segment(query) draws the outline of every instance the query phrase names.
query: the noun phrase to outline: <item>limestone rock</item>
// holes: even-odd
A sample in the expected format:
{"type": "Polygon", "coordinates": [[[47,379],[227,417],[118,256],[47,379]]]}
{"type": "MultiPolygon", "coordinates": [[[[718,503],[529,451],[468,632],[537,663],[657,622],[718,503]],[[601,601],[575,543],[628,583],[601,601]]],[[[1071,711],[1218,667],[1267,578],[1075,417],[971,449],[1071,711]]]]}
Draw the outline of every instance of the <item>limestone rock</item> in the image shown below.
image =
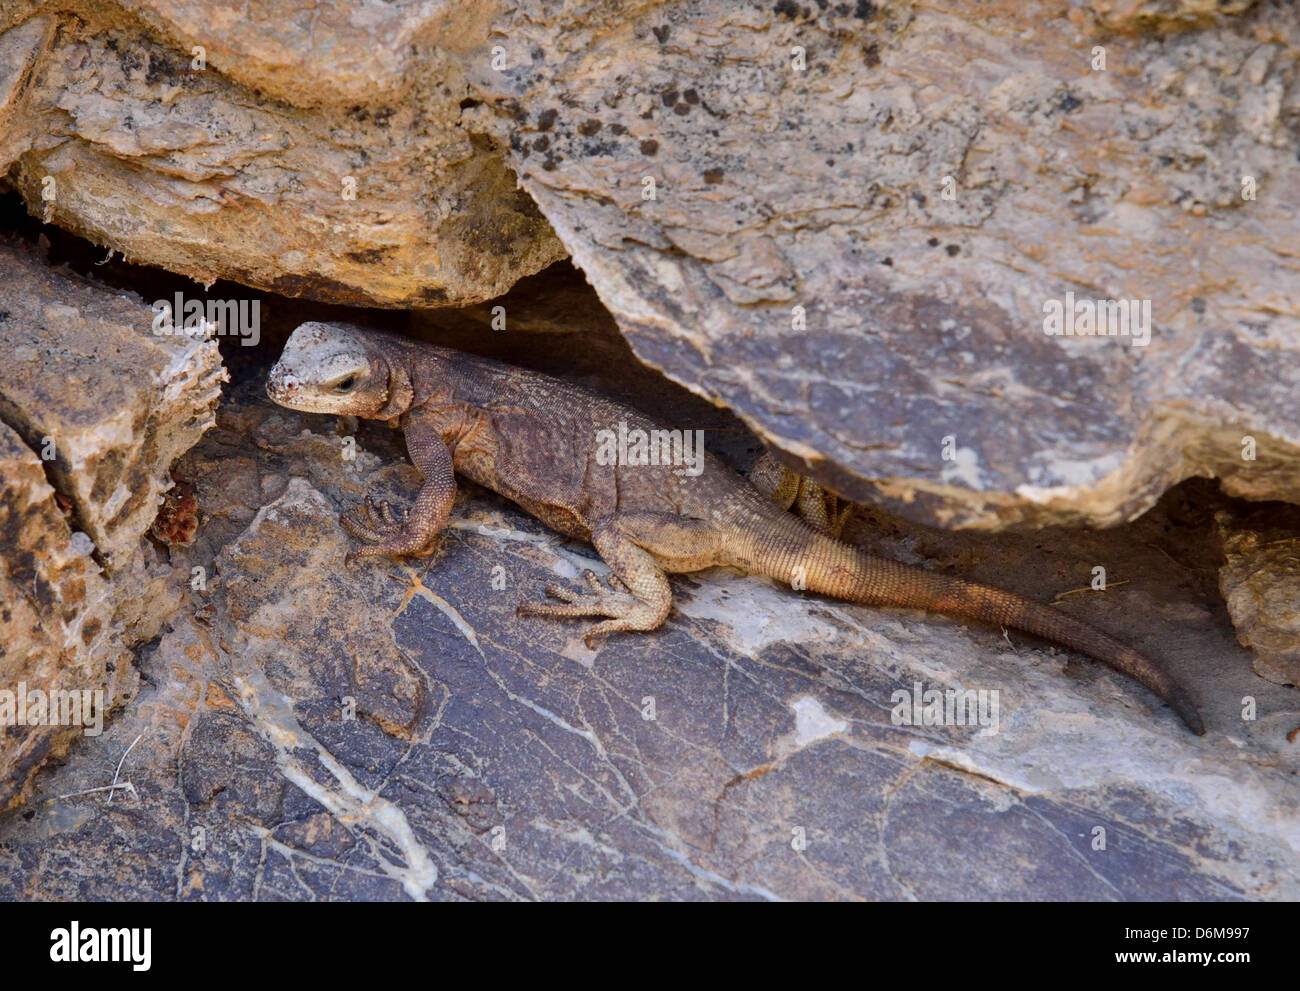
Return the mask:
{"type": "Polygon", "coordinates": [[[102,732],[107,711],[134,687],[135,669],[130,655],[114,637],[104,600],[106,585],[89,553],[89,541],[77,541],[55,500],[38,459],[6,425],[0,424],[0,533],[5,534],[0,560],[0,723],[0,811],[21,795],[35,770],[47,759],[62,754],[77,734],[102,732]]]}
{"type": "MultiPolygon", "coordinates": [[[[1285,2],[1228,5],[1203,31],[1115,35],[1085,10],[1046,0],[1017,5],[805,4],[739,5],[712,0],[666,5],[553,4],[521,2],[505,34],[510,69],[498,73],[478,59],[471,79],[503,115],[479,114],[641,358],[707,398],[730,407],[793,466],[851,498],[874,501],[917,521],[981,528],[1052,522],[1109,526],[1138,515],[1181,478],[1213,474],[1232,495],[1300,502],[1300,313],[1291,299],[1300,214],[1291,191],[1300,181],[1300,9],[1285,2]],[[1109,337],[1049,334],[1053,308],[1090,309],[1133,300],[1133,319],[1109,337]]],[[[1205,4],[1122,5],[1135,18],[1142,10],[1199,11],[1205,4]]]]}
{"type": "Polygon", "coordinates": [[[1251,7],[1257,0],[1135,0],[1090,0],[1092,10],[1107,27],[1119,30],[1137,30],[1153,28],[1160,30],[1173,30],[1210,25],[1223,18],[1242,13],[1251,7]]]}
{"type": "Polygon", "coordinates": [[[211,424],[225,373],[215,341],[151,334],[155,314],[140,301],[64,276],[52,277],[47,267],[19,247],[0,244],[0,268],[5,274],[5,302],[0,327],[0,349],[7,357],[0,370],[0,416],[42,457],[53,484],[70,501],[73,517],[92,542],[97,556],[110,570],[123,558],[138,553],[140,539],[155,518],[163,491],[171,487],[168,468],[211,424]]]}
{"type": "Polygon", "coordinates": [[[173,571],[143,539],[156,514],[161,495],[171,485],[170,463],[210,426],[224,372],[214,343],[150,335],[152,312],[140,302],[44,267],[17,244],[0,243],[4,293],[0,318],[0,458],[0,534],[0,724],[0,809],[22,799],[39,764],[62,754],[79,734],[102,731],[104,718],[134,692],[139,677],[130,648],[154,637],[179,604],[179,585],[190,577],[173,571]],[[56,697],[58,708],[37,706],[56,697]]]}
{"type": "Polygon", "coordinates": [[[251,25],[243,6],[167,0],[141,3],[75,3],[38,11],[0,35],[5,71],[0,76],[0,163],[36,215],[129,257],[207,282],[223,278],[286,295],[381,306],[430,306],[471,303],[502,294],[516,280],[564,256],[564,250],[497,152],[458,125],[466,93],[453,57],[458,36],[484,34],[483,18],[456,4],[370,6],[363,12],[347,4],[329,4],[308,16],[291,0],[262,5],[251,25]],[[196,67],[196,44],[205,60],[196,67]]]}
{"type": "Polygon", "coordinates": [[[1249,513],[1222,511],[1216,516],[1216,535],[1226,561],[1219,572],[1219,586],[1241,643],[1254,651],[1254,669],[1260,676],[1280,684],[1300,686],[1300,511],[1292,507],[1268,506],[1249,513]]]}

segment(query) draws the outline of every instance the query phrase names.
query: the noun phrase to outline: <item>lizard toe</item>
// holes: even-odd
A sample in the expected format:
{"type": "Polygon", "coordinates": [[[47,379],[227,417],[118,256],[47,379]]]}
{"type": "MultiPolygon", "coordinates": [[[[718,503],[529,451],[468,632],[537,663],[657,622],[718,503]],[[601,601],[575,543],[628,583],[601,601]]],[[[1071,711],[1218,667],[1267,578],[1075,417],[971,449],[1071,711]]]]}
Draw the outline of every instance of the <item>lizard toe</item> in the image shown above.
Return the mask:
{"type": "MultiPolygon", "coordinates": [[[[555,583],[548,583],[543,589],[550,598],[558,601],[529,602],[520,605],[518,609],[519,615],[536,616],[563,617],[569,618],[595,616],[618,618],[634,615],[639,616],[647,608],[630,594],[611,592],[602,589],[598,594],[584,594],[555,583]]],[[[653,626],[636,626],[648,629],[653,626]]]]}
{"type": "Polygon", "coordinates": [[[364,521],[371,530],[390,538],[403,530],[403,521],[398,518],[387,501],[378,501],[367,494],[364,505],[364,521]]]}
{"type": "Polygon", "coordinates": [[[379,513],[382,520],[388,527],[397,529],[403,527],[405,522],[404,517],[404,513],[394,510],[387,500],[379,502],[379,513]]]}
{"type": "Polygon", "coordinates": [[[395,547],[399,544],[405,546],[410,545],[403,522],[395,520],[390,510],[386,519],[382,510],[376,509],[368,496],[367,502],[340,517],[340,523],[348,533],[357,539],[366,543],[387,545],[395,547]]]}
{"type": "Polygon", "coordinates": [[[620,632],[643,632],[658,625],[660,619],[654,615],[654,611],[637,602],[635,607],[592,626],[584,636],[584,641],[589,648],[593,648],[609,634],[620,632]]]}
{"type": "Polygon", "coordinates": [[[424,557],[434,552],[436,541],[426,542],[417,535],[398,533],[396,537],[390,539],[380,538],[366,543],[352,551],[349,556],[355,559],[360,558],[381,556],[404,557],[424,557]]]}
{"type": "Polygon", "coordinates": [[[557,600],[564,603],[572,603],[578,600],[581,596],[579,593],[561,584],[553,582],[548,582],[544,587],[544,592],[549,598],[557,600]]]}
{"type": "Polygon", "coordinates": [[[359,512],[354,512],[341,515],[339,521],[344,530],[356,539],[371,542],[375,542],[383,539],[361,517],[359,512]]]}

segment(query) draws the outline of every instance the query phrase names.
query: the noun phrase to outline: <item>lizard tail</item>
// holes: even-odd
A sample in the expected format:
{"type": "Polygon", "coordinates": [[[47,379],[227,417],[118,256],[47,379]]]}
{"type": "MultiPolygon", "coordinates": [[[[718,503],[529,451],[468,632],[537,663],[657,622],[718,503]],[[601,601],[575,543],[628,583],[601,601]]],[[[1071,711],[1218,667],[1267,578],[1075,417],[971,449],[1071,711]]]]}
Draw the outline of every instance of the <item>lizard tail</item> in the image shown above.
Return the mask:
{"type": "Polygon", "coordinates": [[[794,516],[784,515],[783,525],[765,541],[750,544],[752,570],[787,583],[803,578],[803,586],[819,594],[866,605],[918,609],[1014,628],[1087,654],[1146,686],[1172,707],[1194,734],[1205,735],[1204,723],[1185,689],[1157,664],[1134,649],[1066,613],[1011,592],[916,568],[893,560],[872,556],[816,530],[794,516]]]}

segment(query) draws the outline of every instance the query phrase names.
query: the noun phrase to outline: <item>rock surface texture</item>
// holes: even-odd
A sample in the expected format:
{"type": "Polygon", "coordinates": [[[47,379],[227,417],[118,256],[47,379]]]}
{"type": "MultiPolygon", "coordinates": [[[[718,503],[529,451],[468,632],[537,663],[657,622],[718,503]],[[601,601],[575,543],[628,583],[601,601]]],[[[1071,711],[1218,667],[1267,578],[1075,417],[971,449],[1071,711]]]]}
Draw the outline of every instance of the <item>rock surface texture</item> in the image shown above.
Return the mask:
{"type": "Polygon", "coordinates": [[[416,16],[419,5],[331,5],[309,18],[297,2],[269,3],[251,24],[243,4],[167,3],[50,4],[0,36],[0,162],[35,214],[134,259],[207,282],[220,277],[276,292],[354,304],[418,306],[473,303],[501,294],[516,280],[564,256],[564,250],[527,196],[519,192],[503,157],[458,124],[464,89],[442,65],[457,56],[445,16],[416,16]],[[195,45],[212,61],[196,68],[195,45]]]}
{"type": "Polygon", "coordinates": [[[89,724],[87,708],[95,709],[98,721],[133,691],[138,677],[130,648],[153,637],[180,604],[179,585],[183,580],[143,538],[155,519],[163,492],[171,486],[170,465],[211,426],[224,370],[215,343],[151,335],[152,312],[140,302],[51,270],[18,246],[0,242],[4,294],[0,317],[0,441],[5,470],[0,475],[0,646],[0,717],[6,700],[12,705],[0,733],[0,809],[20,798],[39,763],[62,752],[89,724]],[[60,701],[57,715],[48,704],[50,692],[72,692],[90,707],[60,701]],[[43,712],[28,705],[30,692],[41,692],[47,703],[43,712]]]}
{"type": "Polygon", "coordinates": [[[851,497],[874,500],[918,521],[992,528],[1019,521],[1112,524],[1142,512],[1171,484],[1190,475],[1217,475],[1232,494],[1300,502],[1300,312],[1286,287],[1296,283],[1300,215],[1289,191],[1300,179],[1299,8],[1267,2],[1199,31],[1122,34],[1107,29],[1171,24],[1205,5],[1101,5],[1103,19],[1061,2],[947,7],[890,3],[737,5],[707,1],[638,7],[614,23],[582,3],[559,15],[538,1],[500,30],[513,70],[473,74],[483,91],[504,91],[519,115],[497,130],[520,177],[643,359],[736,412],[797,466],[851,497]],[[1083,319],[1084,300],[1149,301],[1149,338],[1048,335],[1045,308],[1072,300],[1083,319]]]}
{"type": "Polygon", "coordinates": [[[1255,651],[1254,669],[1260,676],[1281,684],[1300,686],[1300,510],[1290,506],[1270,506],[1247,512],[1222,512],[1216,519],[1216,534],[1225,562],[1219,573],[1219,586],[1241,643],[1255,651]]]}
{"type": "Polygon", "coordinates": [[[599,562],[589,547],[567,543],[495,495],[465,484],[440,551],[431,560],[348,568],[337,514],[370,493],[406,506],[419,484],[395,433],[366,424],[351,445],[332,419],[273,408],[249,381],[222,406],[218,425],[175,469],[212,510],[192,547],[172,550],[174,568],[205,567],[214,580],[139,659],[148,686],[103,737],[79,743],[78,759],[42,778],[26,818],[0,819],[0,897],[517,900],[599,898],[720,899],[1231,899],[1300,897],[1300,799],[1287,732],[1300,722],[1293,690],[1260,681],[1203,594],[1214,582],[1203,527],[1167,499],[1138,523],[1103,534],[1052,532],[1049,540],[944,534],[877,517],[849,535],[890,553],[984,579],[1014,573],[1019,590],[1042,596],[1086,586],[1060,605],[1156,653],[1194,687],[1212,731],[1197,739],[1138,687],[1086,660],[931,616],[841,606],[762,580],[714,572],[674,581],[679,607],[662,630],[585,649],[579,625],[514,618],[517,604],[599,562]],[[920,689],[997,692],[997,727],[895,724],[895,692],[911,694],[920,689]],[[59,797],[107,783],[135,739],[120,776],[136,790],[108,805],[101,794],[59,797]],[[1088,561],[1106,560],[1115,582],[1104,594],[1087,590],[1088,561]],[[1254,697],[1259,718],[1244,721],[1238,701],[1254,697]]]}

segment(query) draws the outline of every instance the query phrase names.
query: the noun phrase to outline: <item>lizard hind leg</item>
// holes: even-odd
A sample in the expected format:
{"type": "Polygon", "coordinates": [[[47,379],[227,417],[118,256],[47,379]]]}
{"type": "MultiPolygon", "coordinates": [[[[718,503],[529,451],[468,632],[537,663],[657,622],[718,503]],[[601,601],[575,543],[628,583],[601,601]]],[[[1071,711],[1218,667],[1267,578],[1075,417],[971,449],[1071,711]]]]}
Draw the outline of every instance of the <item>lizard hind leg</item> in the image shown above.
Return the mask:
{"type": "Polygon", "coordinates": [[[751,468],[747,476],[749,482],[762,493],[784,510],[790,510],[795,506],[800,488],[801,476],[791,471],[775,459],[770,452],[765,452],[751,468]]]}
{"type": "Polygon", "coordinates": [[[524,603],[519,608],[519,615],[564,618],[592,616],[607,617],[589,629],[583,640],[592,648],[598,639],[609,633],[653,630],[662,624],[671,608],[672,594],[664,569],[687,571],[709,566],[714,560],[712,529],[705,523],[668,514],[649,513],[617,514],[599,522],[593,530],[592,543],[613,572],[607,578],[607,589],[590,569],[583,574],[590,591],[583,593],[549,582],[544,591],[553,601],[524,603]]]}
{"type": "Polygon", "coordinates": [[[755,464],[748,475],[749,482],[782,509],[793,511],[816,528],[834,537],[839,538],[854,507],[852,503],[842,500],[813,480],[790,470],[779,462],[769,453],[764,453],[755,464]]]}

